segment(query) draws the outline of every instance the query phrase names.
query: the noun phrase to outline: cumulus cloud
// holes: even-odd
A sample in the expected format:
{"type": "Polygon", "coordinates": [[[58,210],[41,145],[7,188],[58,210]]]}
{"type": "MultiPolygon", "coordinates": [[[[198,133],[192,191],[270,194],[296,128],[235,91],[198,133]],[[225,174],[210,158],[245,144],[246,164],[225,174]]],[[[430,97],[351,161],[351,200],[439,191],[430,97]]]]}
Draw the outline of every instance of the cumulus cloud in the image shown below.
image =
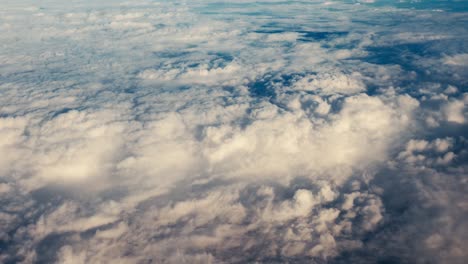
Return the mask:
{"type": "Polygon", "coordinates": [[[460,13],[427,9],[397,8],[371,1],[354,1],[368,4],[314,1],[293,3],[281,1],[145,1],[128,2],[112,0],[97,3],[79,2],[73,8],[53,0],[32,6],[28,1],[8,2],[0,13],[1,47],[0,58],[0,262],[9,263],[316,263],[374,263],[378,262],[463,263],[468,257],[463,250],[467,235],[466,175],[467,169],[467,115],[465,27],[459,25],[460,13]]]}
{"type": "Polygon", "coordinates": [[[444,63],[449,65],[460,66],[467,66],[468,62],[468,54],[457,54],[452,56],[448,56],[444,59],[444,63]]]}

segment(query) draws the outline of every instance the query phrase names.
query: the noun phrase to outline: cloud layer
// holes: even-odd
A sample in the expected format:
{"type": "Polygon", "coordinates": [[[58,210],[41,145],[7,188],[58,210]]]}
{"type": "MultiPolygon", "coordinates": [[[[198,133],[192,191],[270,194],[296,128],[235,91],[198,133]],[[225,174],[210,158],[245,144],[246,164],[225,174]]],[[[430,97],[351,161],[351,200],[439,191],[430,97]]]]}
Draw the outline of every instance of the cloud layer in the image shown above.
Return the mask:
{"type": "Polygon", "coordinates": [[[320,1],[298,2],[270,1],[110,1],[74,1],[73,5],[50,0],[38,5],[25,1],[8,1],[0,16],[0,99],[0,263],[369,263],[464,263],[468,258],[464,248],[468,238],[467,171],[468,120],[466,12],[452,12],[451,3],[422,6],[403,3],[394,6],[384,1],[320,1]]]}

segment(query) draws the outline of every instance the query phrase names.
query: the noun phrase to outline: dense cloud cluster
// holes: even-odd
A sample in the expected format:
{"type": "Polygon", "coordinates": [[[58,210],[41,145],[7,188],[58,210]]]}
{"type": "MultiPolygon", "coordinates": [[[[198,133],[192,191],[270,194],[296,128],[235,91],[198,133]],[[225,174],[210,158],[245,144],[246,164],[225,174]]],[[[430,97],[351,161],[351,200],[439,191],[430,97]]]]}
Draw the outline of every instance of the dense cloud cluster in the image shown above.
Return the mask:
{"type": "Polygon", "coordinates": [[[467,262],[468,214],[468,38],[466,10],[452,11],[452,1],[439,1],[427,6],[400,1],[396,6],[388,1],[207,1],[109,0],[92,2],[81,0],[66,2],[47,0],[38,4],[28,0],[6,1],[0,15],[0,263],[463,263],[467,262]]]}

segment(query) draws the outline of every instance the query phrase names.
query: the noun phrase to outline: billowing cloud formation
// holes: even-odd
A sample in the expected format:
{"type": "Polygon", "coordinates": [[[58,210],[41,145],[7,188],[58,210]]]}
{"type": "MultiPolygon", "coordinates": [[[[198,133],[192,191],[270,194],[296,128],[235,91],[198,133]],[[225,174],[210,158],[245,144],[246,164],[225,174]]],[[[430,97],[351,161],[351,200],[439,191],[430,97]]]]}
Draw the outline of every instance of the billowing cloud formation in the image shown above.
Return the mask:
{"type": "Polygon", "coordinates": [[[468,257],[464,249],[468,238],[467,173],[467,78],[466,13],[452,12],[451,3],[413,6],[403,2],[396,7],[377,1],[320,1],[298,2],[270,1],[130,1],[107,0],[96,3],[77,1],[74,6],[50,0],[39,6],[28,1],[8,2],[0,13],[1,42],[0,63],[0,263],[390,263],[465,263],[468,257]]]}

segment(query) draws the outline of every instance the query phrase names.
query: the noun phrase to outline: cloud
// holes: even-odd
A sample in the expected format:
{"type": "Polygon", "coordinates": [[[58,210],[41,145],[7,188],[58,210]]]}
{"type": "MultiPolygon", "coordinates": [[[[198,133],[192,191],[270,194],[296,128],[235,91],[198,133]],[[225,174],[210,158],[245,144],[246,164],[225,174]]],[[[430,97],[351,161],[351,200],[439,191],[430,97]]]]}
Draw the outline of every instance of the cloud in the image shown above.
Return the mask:
{"type": "Polygon", "coordinates": [[[467,64],[468,58],[468,54],[459,54],[452,56],[448,56],[444,59],[444,63],[449,65],[460,66],[466,66],[467,64]]]}
{"type": "Polygon", "coordinates": [[[355,72],[348,76],[340,73],[335,75],[329,74],[324,74],[317,76],[312,76],[304,78],[300,80],[294,84],[293,89],[298,90],[319,90],[323,94],[327,95],[339,93],[346,94],[353,94],[362,92],[366,90],[366,86],[362,81],[358,72],[355,72]]]}
{"type": "Polygon", "coordinates": [[[142,1],[133,2],[105,1],[68,6],[51,0],[34,7],[27,2],[9,2],[0,14],[0,28],[5,29],[0,52],[0,234],[0,262],[11,263],[243,263],[247,262],[270,263],[350,263],[402,262],[423,263],[462,263],[468,258],[463,250],[466,234],[467,111],[466,76],[464,68],[466,29],[459,24],[460,13],[386,6],[378,2],[369,5],[316,1],[292,3],[281,1],[175,1],[142,1]]]}

